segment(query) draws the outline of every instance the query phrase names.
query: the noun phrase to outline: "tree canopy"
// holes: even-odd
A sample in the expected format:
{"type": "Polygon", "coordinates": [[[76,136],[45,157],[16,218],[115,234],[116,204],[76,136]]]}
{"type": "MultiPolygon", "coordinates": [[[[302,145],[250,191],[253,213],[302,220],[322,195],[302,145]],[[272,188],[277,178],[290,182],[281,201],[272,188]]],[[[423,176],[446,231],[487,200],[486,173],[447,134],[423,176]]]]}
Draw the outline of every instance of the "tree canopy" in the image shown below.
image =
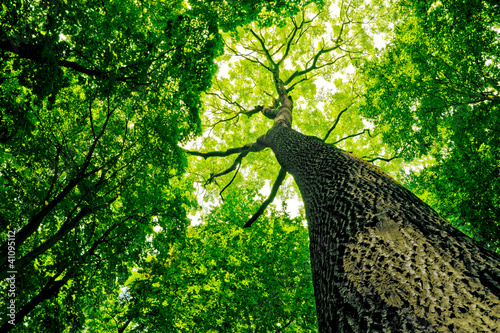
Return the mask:
{"type": "Polygon", "coordinates": [[[500,52],[498,4],[486,1],[440,1],[433,3],[421,1],[401,2],[401,11],[407,13],[409,19],[394,24],[394,35],[384,51],[361,65],[366,98],[362,113],[383,128],[384,141],[397,148],[407,160],[424,155],[432,156],[435,165],[428,165],[421,171],[407,176],[406,182],[410,189],[421,195],[442,214],[463,231],[497,252],[499,248],[500,217],[498,192],[499,176],[499,109],[500,69],[498,63],[500,52]]]}
{"type": "MultiPolygon", "coordinates": [[[[0,211],[3,231],[15,232],[15,260],[11,259],[7,232],[2,232],[1,259],[2,288],[8,290],[8,264],[16,269],[16,330],[24,325],[35,331],[61,331],[68,327],[79,330],[86,324],[81,312],[89,295],[110,295],[126,281],[132,268],[140,266],[151,253],[160,250],[150,238],[161,237],[167,242],[183,236],[189,223],[185,211],[195,203],[191,185],[180,177],[186,168],[186,160],[178,146],[200,132],[201,93],[209,88],[216,68],[213,60],[222,53],[221,30],[256,19],[267,7],[263,2],[255,2],[248,13],[225,9],[226,18],[218,16],[224,5],[196,1],[191,5],[182,1],[139,2],[135,1],[13,1],[10,6],[2,5],[0,30],[1,82],[1,202],[0,211]],[[153,227],[163,228],[162,236],[155,236],[153,227]]],[[[273,10],[285,11],[303,4],[291,1],[269,9],[267,15],[271,19],[273,10]]],[[[2,317],[2,328],[15,328],[2,317]]]]}
{"type": "Polygon", "coordinates": [[[300,0],[278,1],[112,1],[16,1],[0,7],[0,187],[1,254],[1,292],[9,289],[7,231],[15,231],[16,327],[2,317],[2,328],[42,332],[67,331],[123,332],[204,331],[315,331],[316,324],[304,213],[290,217],[290,199],[299,198],[296,186],[276,162],[269,149],[258,152],[252,144],[269,128],[270,111],[280,104],[274,79],[277,71],[294,104],[293,125],[301,132],[374,163],[424,199],[453,224],[494,251],[500,251],[499,45],[500,6],[492,1],[316,1],[300,0]],[[212,206],[204,209],[199,226],[190,226],[189,214],[197,210],[196,195],[212,206]],[[240,229],[251,221],[252,229],[240,229]]]}

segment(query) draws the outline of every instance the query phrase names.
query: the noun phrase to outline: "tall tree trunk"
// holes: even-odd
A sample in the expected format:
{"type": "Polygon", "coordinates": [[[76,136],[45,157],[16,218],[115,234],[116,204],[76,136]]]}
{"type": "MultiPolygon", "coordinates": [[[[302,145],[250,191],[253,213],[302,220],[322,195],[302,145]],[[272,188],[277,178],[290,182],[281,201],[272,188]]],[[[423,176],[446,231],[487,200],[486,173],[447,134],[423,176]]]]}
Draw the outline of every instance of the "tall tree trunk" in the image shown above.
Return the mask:
{"type": "Polygon", "coordinates": [[[433,210],[410,192],[367,163],[327,145],[317,138],[305,136],[291,129],[283,122],[274,126],[261,141],[272,149],[282,167],[292,174],[301,191],[309,225],[311,261],[317,312],[320,332],[493,332],[500,329],[500,256],[482,248],[443,219],[433,210]]]}

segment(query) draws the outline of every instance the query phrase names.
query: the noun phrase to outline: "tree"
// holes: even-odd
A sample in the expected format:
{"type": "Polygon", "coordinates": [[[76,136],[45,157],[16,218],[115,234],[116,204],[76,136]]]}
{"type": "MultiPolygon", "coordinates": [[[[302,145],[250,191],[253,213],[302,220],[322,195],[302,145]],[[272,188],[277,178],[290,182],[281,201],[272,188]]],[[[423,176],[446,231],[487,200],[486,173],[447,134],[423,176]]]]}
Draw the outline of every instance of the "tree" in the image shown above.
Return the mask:
{"type": "MultiPolygon", "coordinates": [[[[268,320],[241,304],[236,313],[196,299],[202,289],[196,280],[209,281],[210,274],[201,275],[202,261],[218,251],[204,247],[227,239],[218,230],[231,230],[244,241],[252,238],[250,232],[216,226],[187,229],[186,209],[194,205],[190,180],[179,178],[187,166],[179,146],[199,132],[202,101],[207,105],[205,115],[213,124],[208,147],[220,150],[212,153],[188,152],[208,159],[198,162],[201,170],[214,160],[209,157],[239,154],[229,167],[213,164],[207,186],[228,179],[218,196],[230,205],[236,206],[226,185],[246,181],[230,172],[247,174],[260,167],[259,175],[248,180],[261,187],[266,176],[277,175],[269,197],[252,216],[239,216],[246,226],[262,222],[264,209],[275,197],[288,172],[294,176],[305,203],[309,223],[311,264],[320,331],[421,330],[488,330],[498,324],[499,284],[499,257],[483,249],[451,227],[430,208],[378,169],[342,150],[352,151],[371,160],[393,160],[402,152],[380,141],[379,128],[373,132],[360,116],[360,98],[356,94],[359,83],[336,75],[373,53],[372,34],[385,31],[387,10],[379,1],[352,1],[318,7],[303,1],[249,2],[232,1],[144,2],[140,1],[17,3],[10,8],[2,6],[0,49],[3,59],[2,102],[2,189],[0,210],[7,229],[17,231],[16,283],[24,287],[16,297],[17,320],[24,319],[23,326],[36,331],[112,330],[124,333],[175,325],[155,295],[167,295],[170,290],[144,280],[145,276],[168,284],[161,272],[176,273],[175,278],[191,282],[191,287],[176,280],[191,298],[186,303],[194,306],[189,318],[207,318],[207,328],[218,328],[217,315],[238,318],[237,322],[220,321],[228,330],[261,326],[279,330],[312,306],[274,309],[277,320],[268,320]],[[207,96],[215,66],[213,61],[222,49],[221,30],[234,30],[224,35],[225,49],[248,64],[223,57],[240,79],[233,82],[218,76],[207,96]],[[311,98],[317,90],[316,74],[334,82],[337,90],[327,99],[311,98]],[[274,119],[274,126],[263,136],[266,126],[258,114],[274,119]],[[182,244],[187,231],[186,241],[203,254],[198,257],[182,244]],[[293,108],[294,122],[306,136],[291,129],[293,108]],[[241,322],[251,312],[254,325],[241,322]],[[274,99],[273,106],[262,106],[263,99],[274,99]],[[197,312],[203,304],[214,313],[197,312]],[[217,112],[224,116],[218,122],[211,117],[217,112]],[[266,146],[272,149],[279,163],[274,160],[266,146]],[[223,145],[240,147],[221,151],[223,145]],[[184,257],[173,256],[182,248],[184,257]],[[200,267],[185,267],[188,262],[200,267]]],[[[236,268],[222,258],[215,272],[227,274],[237,291],[236,268]]],[[[183,294],[169,299],[176,315],[182,312],[183,294]]],[[[271,215],[269,219],[285,232],[294,224],[271,215]]],[[[294,285],[288,284],[279,299],[293,300],[294,285]]],[[[287,273],[296,274],[294,258],[286,258],[287,273]]],[[[271,256],[260,252],[256,262],[265,262],[271,256]]],[[[265,295],[256,294],[254,300],[267,302],[265,295]]],[[[10,288],[7,280],[1,281],[2,290],[10,288]]],[[[8,259],[5,243],[2,249],[6,263],[8,259]]]]}
{"type": "Polygon", "coordinates": [[[442,1],[434,3],[422,1],[403,1],[400,8],[406,19],[397,21],[394,27],[394,35],[385,50],[375,57],[361,61],[360,67],[364,74],[361,84],[366,101],[361,113],[381,127],[384,141],[396,147],[400,151],[400,155],[408,160],[420,155],[431,155],[434,162],[421,171],[407,178],[408,186],[416,193],[422,196],[445,217],[456,226],[493,251],[500,251],[500,219],[498,187],[500,181],[497,164],[500,159],[499,148],[499,71],[498,67],[499,47],[499,9],[498,4],[487,1],[464,0],[460,1],[442,1]]]}
{"type": "MultiPolygon", "coordinates": [[[[238,169],[243,160],[249,153],[271,148],[282,169],[273,188],[283,181],[282,172],[291,173],[300,190],[306,210],[310,240],[311,265],[320,332],[417,331],[492,331],[500,324],[500,259],[498,255],[483,248],[442,219],[433,209],[377,168],[328,144],[316,137],[303,135],[291,128],[293,103],[291,94],[310,74],[324,66],[333,65],[344,57],[355,58],[360,51],[356,49],[356,42],[350,43],[348,27],[353,22],[362,26],[350,11],[352,3],[340,9],[342,20],[329,45],[324,41],[317,46],[310,58],[289,61],[297,67],[306,64],[302,69],[287,68],[286,62],[293,46],[300,48],[300,39],[307,29],[306,25],[311,22],[306,11],[291,21],[286,32],[277,33],[249,30],[254,42],[243,41],[237,48],[226,42],[232,52],[254,64],[267,74],[267,87],[273,87],[279,102],[277,107],[258,106],[251,109],[243,105],[250,99],[239,84],[237,94],[222,90],[215,96],[241,109],[231,120],[241,115],[252,116],[259,112],[274,120],[272,128],[254,142],[236,149],[208,153],[188,152],[203,157],[239,155],[231,166],[222,172],[211,174],[209,182],[238,169]],[[229,96],[239,96],[237,101],[229,96]]],[[[253,216],[244,226],[248,227],[256,222],[253,216]]],[[[358,29],[358,35],[366,34],[366,30],[358,29]]]]}
{"type": "MultiPolygon", "coordinates": [[[[226,3],[193,1],[190,7],[185,1],[12,1],[9,6],[0,5],[0,51],[2,76],[0,82],[1,202],[0,275],[2,294],[15,284],[15,327],[2,317],[2,330],[22,330],[23,325],[34,331],[79,330],[86,319],[81,309],[104,300],[114,303],[132,268],[142,264],[152,252],[161,250],[161,242],[154,242],[153,227],[162,227],[166,240],[183,236],[189,223],[185,213],[194,203],[191,186],[180,178],[186,167],[185,158],[178,146],[200,132],[200,94],[209,88],[215,69],[214,58],[220,54],[222,45],[219,29],[227,30],[259,17],[259,11],[269,10],[265,1],[253,1],[250,11],[238,12],[225,8],[225,14],[218,17],[226,3]],[[7,231],[15,234],[15,245],[10,244],[7,231]]],[[[288,1],[277,4],[264,16],[270,18],[273,10],[292,12],[308,1],[288,1]]],[[[1,306],[5,308],[10,299],[2,299],[1,306]]]]}
{"type": "Polygon", "coordinates": [[[2,232],[0,265],[2,293],[7,291],[13,276],[7,271],[15,271],[15,326],[2,317],[2,330],[22,329],[23,324],[35,331],[60,331],[68,326],[78,330],[82,322],[81,309],[87,304],[85,298],[102,298],[102,293],[113,292],[127,279],[129,269],[146,258],[152,248],[147,239],[156,224],[170,232],[170,237],[181,236],[188,222],[185,211],[191,204],[190,189],[178,179],[185,166],[185,161],[177,146],[199,130],[199,93],[207,88],[214,68],[213,59],[220,51],[217,25],[186,10],[179,2],[142,4],[135,2],[18,2],[9,7],[2,6],[0,45],[2,60],[2,123],[1,184],[2,188],[0,210],[3,230],[15,233],[15,259],[8,254],[7,232],[2,232]],[[176,123],[176,127],[166,125],[176,123]]]}

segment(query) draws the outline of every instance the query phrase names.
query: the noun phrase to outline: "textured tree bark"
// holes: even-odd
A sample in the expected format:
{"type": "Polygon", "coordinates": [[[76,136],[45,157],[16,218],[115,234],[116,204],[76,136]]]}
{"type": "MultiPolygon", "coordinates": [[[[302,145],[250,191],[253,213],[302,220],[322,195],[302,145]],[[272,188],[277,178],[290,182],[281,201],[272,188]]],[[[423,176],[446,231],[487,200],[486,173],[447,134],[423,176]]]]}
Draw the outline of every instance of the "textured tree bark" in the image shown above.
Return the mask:
{"type": "Polygon", "coordinates": [[[454,228],[427,205],[410,192],[367,163],[323,143],[320,139],[303,135],[291,129],[283,122],[274,126],[261,140],[274,151],[281,166],[291,173],[299,187],[305,205],[309,229],[312,272],[320,332],[494,332],[500,330],[500,257],[478,246],[469,238],[454,228]]]}

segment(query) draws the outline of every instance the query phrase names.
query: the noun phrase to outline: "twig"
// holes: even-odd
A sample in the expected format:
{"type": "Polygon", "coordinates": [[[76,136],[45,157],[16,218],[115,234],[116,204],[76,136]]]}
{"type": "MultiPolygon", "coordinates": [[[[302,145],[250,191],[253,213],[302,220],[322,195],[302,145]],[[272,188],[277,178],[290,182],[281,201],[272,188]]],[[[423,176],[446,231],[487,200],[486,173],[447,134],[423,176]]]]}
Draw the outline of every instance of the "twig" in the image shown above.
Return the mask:
{"type": "Polygon", "coordinates": [[[237,175],[241,166],[241,160],[239,164],[233,177],[229,183],[221,190],[219,194],[223,202],[224,202],[224,198],[222,194],[233,182],[237,175]]]}
{"type": "MultiPolygon", "coordinates": [[[[390,158],[386,158],[382,157],[379,156],[369,160],[366,160],[366,161],[371,163],[375,161],[376,160],[381,160],[387,162],[389,162],[395,159],[399,158],[401,158],[397,155],[394,156],[390,158]]],[[[365,159],[365,157],[362,158],[365,159]]]]}
{"type": "Polygon", "coordinates": [[[367,132],[369,133],[369,130],[365,129],[363,131],[358,133],[347,136],[335,142],[331,143],[330,144],[330,145],[334,145],[349,138],[355,137],[363,134],[367,132]]]}
{"type": "Polygon", "coordinates": [[[249,150],[240,153],[231,166],[225,170],[221,172],[216,174],[212,173],[210,176],[210,178],[206,181],[205,185],[212,183],[215,179],[216,178],[227,174],[234,170],[240,165],[242,160],[249,152],[249,150]]]}
{"type": "Polygon", "coordinates": [[[262,108],[261,106],[258,106],[251,110],[240,111],[231,117],[226,119],[222,119],[218,120],[215,124],[211,125],[212,130],[215,126],[216,126],[221,123],[230,121],[236,118],[238,118],[239,121],[239,115],[244,115],[248,117],[250,117],[255,114],[261,112],[262,108]]]}
{"type": "Polygon", "coordinates": [[[257,34],[252,30],[254,29],[250,29],[250,31],[254,37],[258,40],[261,45],[262,50],[263,50],[267,60],[268,60],[271,65],[272,68],[276,68],[277,66],[277,65],[272,58],[271,54],[270,54],[268,49],[266,48],[264,40],[257,34]]]}

